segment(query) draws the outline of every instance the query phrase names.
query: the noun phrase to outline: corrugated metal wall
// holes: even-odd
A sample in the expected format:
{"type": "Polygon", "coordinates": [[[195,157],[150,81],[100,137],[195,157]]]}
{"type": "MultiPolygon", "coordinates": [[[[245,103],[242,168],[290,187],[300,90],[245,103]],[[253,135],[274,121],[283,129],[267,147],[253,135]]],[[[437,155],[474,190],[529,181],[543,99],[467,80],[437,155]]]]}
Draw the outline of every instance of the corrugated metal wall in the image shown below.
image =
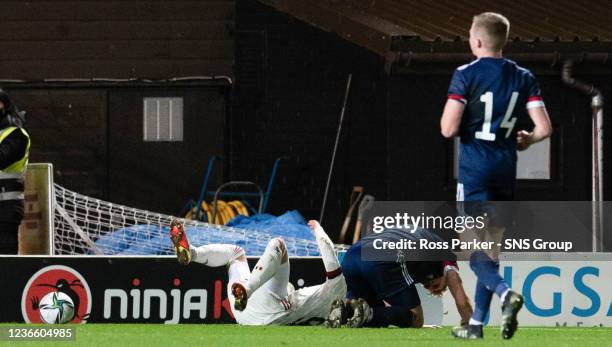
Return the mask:
{"type": "Polygon", "coordinates": [[[511,23],[510,41],[535,42],[612,42],[612,2],[603,0],[589,1],[550,0],[528,1],[519,1],[505,0],[493,2],[489,1],[445,0],[435,1],[421,0],[258,0],[311,25],[336,34],[345,39],[382,55],[395,47],[392,42],[399,39],[416,39],[415,42],[432,42],[467,41],[473,15],[488,11],[499,12],[508,17],[511,23]]]}
{"type": "MultiPolygon", "coordinates": [[[[518,1],[446,0],[431,1],[425,0],[360,0],[350,1],[346,0],[339,2],[353,5],[372,15],[388,20],[410,30],[423,39],[429,41],[437,39],[452,41],[458,38],[466,40],[473,15],[488,11],[499,12],[507,16],[511,23],[510,39],[518,38],[525,41],[532,41],[538,39],[542,41],[572,41],[576,39],[588,41],[596,39],[603,41],[612,41],[612,2],[604,0],[588,1],[548,0],[528,1],[522,0],[518,1]]],[[[337,3],[340,1],[322,0],[337,3]]]]}

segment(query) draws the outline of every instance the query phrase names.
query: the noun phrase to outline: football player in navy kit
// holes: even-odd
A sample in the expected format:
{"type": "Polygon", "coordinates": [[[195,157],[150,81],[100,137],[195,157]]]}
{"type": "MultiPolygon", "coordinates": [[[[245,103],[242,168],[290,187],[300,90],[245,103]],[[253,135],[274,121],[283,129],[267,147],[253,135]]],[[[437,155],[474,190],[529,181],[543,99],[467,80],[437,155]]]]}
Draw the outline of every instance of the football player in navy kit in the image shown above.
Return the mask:
{"type": "Polygon", "coordinates": [[[415,285],[420,282],[432,295],[440,295],[449,288],[463,322],[467,323],[472,313],[472,308],[462,285],[455,254],[448,249],[409,248],[405,249],[394,247],[386,248],[383,244],[397,245],[410,240],[418,245],[422,239],[434,243],[443,243],[442,239],[430,231],[418,228],[412,231],[391,228],[365,236],[349,248],[342,262],[343,271],[347,286],[347,300],[335,300],[326,323],[328,327],[337,328],[341,326],[350,327],[386,327],[390,325],[406,328],[422,328],[424,320],[420,298],[415,285]]]}
{"type": "MultiPolygon", "coordinates": [[[[471,50],[477,59],[456,69],[449,86],[448,95],[441,120],[441,133],[445,138],[460,137],[460,146],[457,201],[473,202],[513,200],[516,178],[517,150],[522,151],[551,135],[552,127],[536,79],[530,71],[503,57],[502,50],[507,41],[510,25],[508,19],[498,13],[486,12],[475,16],[471,25],[469,42],[471,50]],[[527,114],[535,125],[532,131],[515,129],[518,121],[527,114]]],[[[476,251],[470,255],[470,266],[478,278],[475,297],[475,308],[468,326],[455,328],[452,333],[455,337],[473,339],[483,337],[482,325],[488,312],[493,293],[498,295],[502,303],[502,338],[507,339],[512,337],[518,326],[516,317],[523,303],[522,296],[511,290],[499,274],[499,262],[482,251],[476,251]]],[[[493,223],[489,227],[503,231],[504,226],[493,223]]]]}

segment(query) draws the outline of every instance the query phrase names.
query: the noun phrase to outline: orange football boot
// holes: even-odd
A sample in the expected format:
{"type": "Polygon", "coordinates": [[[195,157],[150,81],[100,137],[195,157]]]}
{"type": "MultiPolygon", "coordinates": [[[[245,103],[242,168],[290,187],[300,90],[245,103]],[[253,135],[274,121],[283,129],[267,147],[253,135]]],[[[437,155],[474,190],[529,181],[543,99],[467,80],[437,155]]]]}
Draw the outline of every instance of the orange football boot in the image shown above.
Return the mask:
{"type": "Polygon", "coordinates": [[[173,219],[170,225],[170,233],[169,231],[170,238],[175,248],[178,260],[180,264],[187,265],[191,260],[191,253],[189,243],[182,223],[177,219],[173,219]]]}

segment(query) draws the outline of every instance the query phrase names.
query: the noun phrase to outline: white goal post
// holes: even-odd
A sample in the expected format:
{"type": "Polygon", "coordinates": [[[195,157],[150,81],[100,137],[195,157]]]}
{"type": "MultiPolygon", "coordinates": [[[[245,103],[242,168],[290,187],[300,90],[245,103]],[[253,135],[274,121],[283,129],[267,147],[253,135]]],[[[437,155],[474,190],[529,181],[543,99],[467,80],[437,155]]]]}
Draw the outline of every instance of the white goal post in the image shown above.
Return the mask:
{"type": "Polygon", "coordinates": [[[19,230],[19,254],[31,254],[48,255],[53,254],[53,235],[52,230],[54,230],[53,205],[54,196],[53,191],[53,166],[49,163],[32,163],[27,166],[25,181],[24,202],[24,215],[19,230]]]}

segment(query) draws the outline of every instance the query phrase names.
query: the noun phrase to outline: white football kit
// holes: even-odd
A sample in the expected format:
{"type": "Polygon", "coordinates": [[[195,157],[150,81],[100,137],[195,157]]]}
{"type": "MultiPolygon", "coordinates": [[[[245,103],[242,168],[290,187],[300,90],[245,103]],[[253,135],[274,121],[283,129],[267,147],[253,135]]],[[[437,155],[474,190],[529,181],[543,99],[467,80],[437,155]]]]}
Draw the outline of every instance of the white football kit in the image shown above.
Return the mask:
{"type": "Polygon", "coordinates": [[[289,260],[286,264],[282,264],[275,275],[249,297],[246,309],[242,312],[234,309],[234,298],[231,292],[231,285],[235,282],[246,283],[250,275],[249,265],[245,262],[233,262],[229,269],[229,282],[227,288],[227,294],[231,304],[233,314],[237,322],[242,325],[282,325],[305,324],[314,325],[321,324],[329,314],[332,302],[337,299],[341,299],[345,297],[347,289],[342,273],[332,279],[327,279],[323,284],[306,287],[295,290],[289,281],[289,260]]]}
{"type": "Polygon", "coordinates": [[[227,295],[230,301],[233,315],[238,323],[242,325],[266,325],[321,324],[330,312],[332,301],[346,297],[347,287],[331,241],[319,224],[313,231],[328,277],[324,284],[301,288],[295,291],[289,280],[290,267],[283,240],[279,238],[274,238],[270,240],[263,255],[259,260],[252,273],[246,260],[241,257],[245,255],[243,248],[234,245],[220,244],[205,245],[197,248],[191,247],[193,261],[213,267],[227,265],[229,278],[227,288],[227,295]],[[249,293],[246,307],[243,311],[235,310],[234,305],[234,297],[231,291],[232,284],[237,282],[243,284],[249,293]]]}

